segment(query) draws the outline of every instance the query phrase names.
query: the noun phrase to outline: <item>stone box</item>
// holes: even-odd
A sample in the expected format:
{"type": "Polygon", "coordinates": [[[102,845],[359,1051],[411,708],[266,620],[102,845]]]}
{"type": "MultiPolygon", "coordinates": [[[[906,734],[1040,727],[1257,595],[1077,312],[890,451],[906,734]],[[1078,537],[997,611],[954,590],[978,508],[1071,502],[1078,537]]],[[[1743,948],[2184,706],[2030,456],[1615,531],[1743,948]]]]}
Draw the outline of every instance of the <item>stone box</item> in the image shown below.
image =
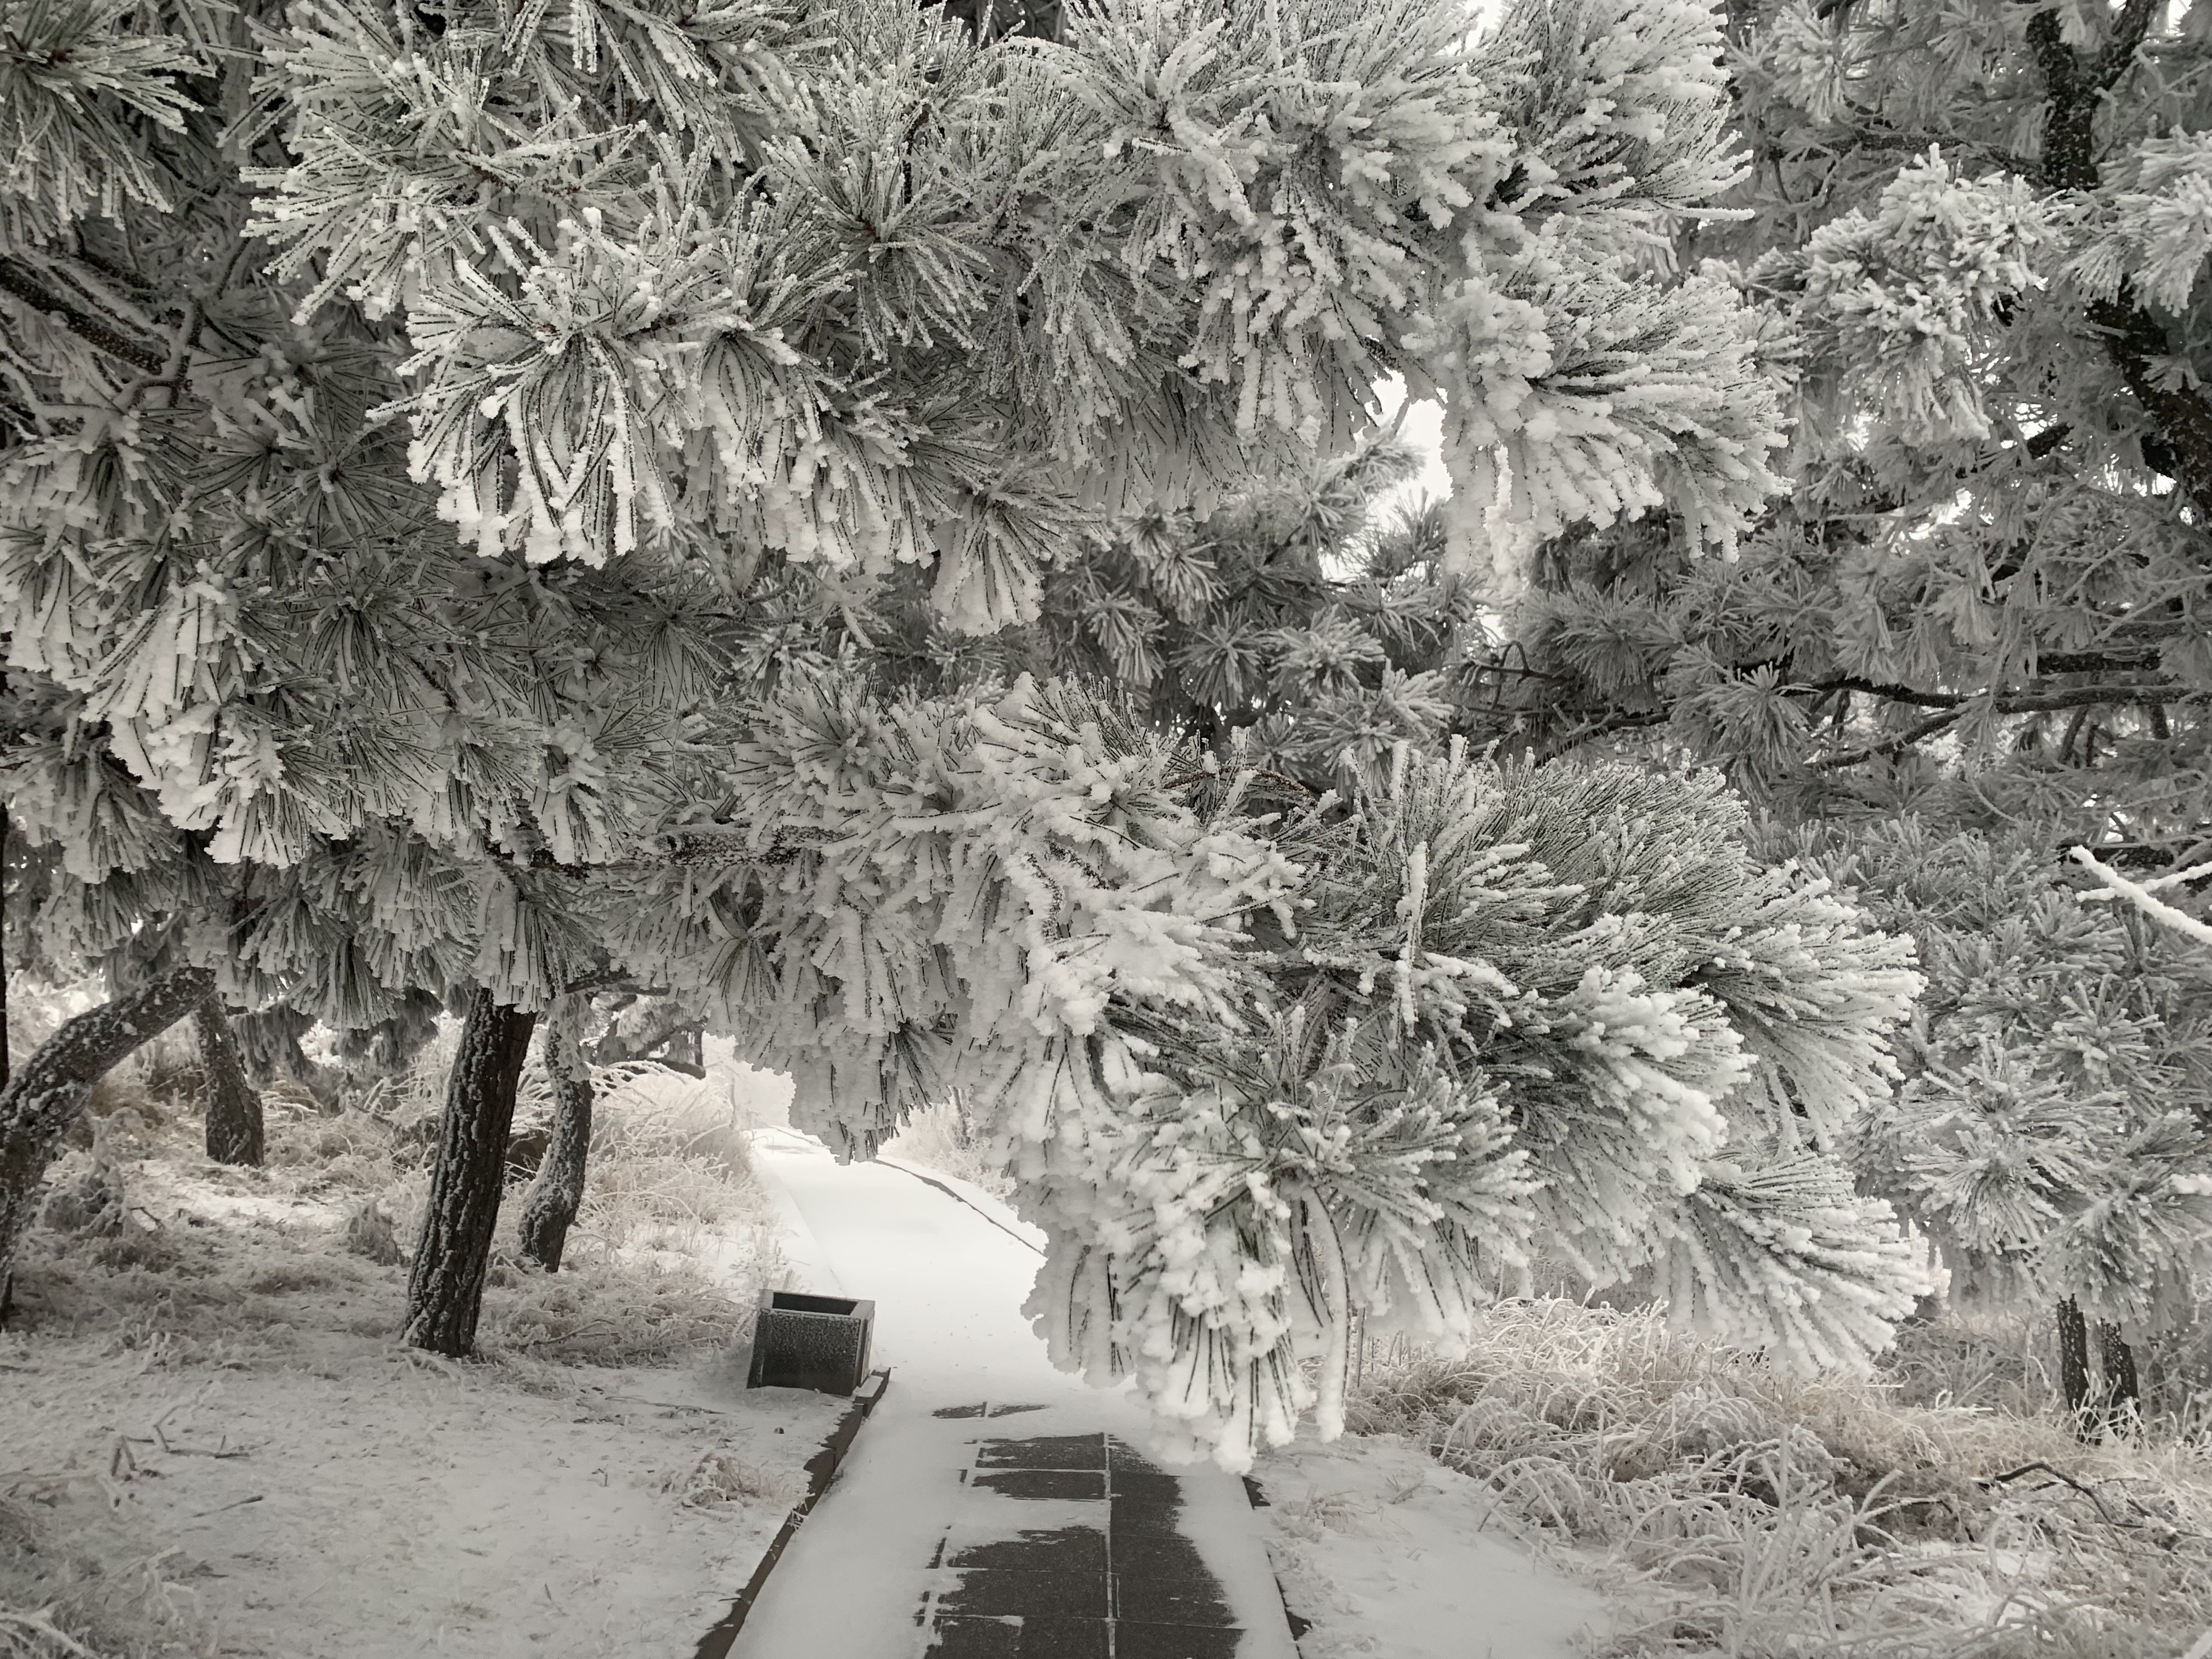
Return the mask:
{"type": "Polygon", "coordinates": [[[785,1291],[763,1292],[756,1319],[748,1386],[797,1388],[849,1397],[869,1373],[874,1305],[872,1301],[785,1291]]]}

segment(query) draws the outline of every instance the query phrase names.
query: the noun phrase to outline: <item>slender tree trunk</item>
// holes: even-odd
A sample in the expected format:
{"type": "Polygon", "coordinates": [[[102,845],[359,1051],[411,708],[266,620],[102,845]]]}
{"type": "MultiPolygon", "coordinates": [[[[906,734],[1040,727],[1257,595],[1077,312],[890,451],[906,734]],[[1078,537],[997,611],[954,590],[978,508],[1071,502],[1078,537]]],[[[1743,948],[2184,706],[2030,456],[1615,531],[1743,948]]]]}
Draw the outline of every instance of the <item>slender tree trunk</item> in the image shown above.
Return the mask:
{"type": "Polygon", "coordinates": [[[2102,1411],[2107,1430],[2123,1435],[2131,1432],[2142,1414],[2140,1378],[2134,1352],[2117,1324],[2100,1321],[2098,1328],[2100,1358],[2104,1377],[2102,1411]]]}
{"type": "MultiPolygon", "coordinates": [[[[8,982],[5,958],[5,876],[7,851],[11,824],[4,806],[0,806],[0,1089],[5,1089],[11,1072],[8,1030],[8,982]]],[[[0,1308],[0,1316],[4,1316],[4,1308],[0,1308]]]]}
{"type": "Polygon", "coordinates": [[[410,1281],[404,1339],[409,1345],[459,1358],[471,1352],[495,1232],[516,1096],[537,1015],[497,1002],[480,987],[468,1006],[449,1080],[428,1204],[410,1281]]]}
{"type": "Polygon", "coordinates": [[[2057,1304],[2060,1384],[2067,1413],[2080,1431],[2086,1432],[2086,1417],[2089,1396],[2089,1381],[2087,1322],[2075,1300],[2069,1296],[2057,1304]]]}
{"type": "Polygon", "coordinates": [[[65,1133],[80,1115],[91,1088],[108,1070],[213,994],[216,981],[210,969],[179,968],[68,1022],[35,1050],[0,1091],[0,1314],[7,1307],[16,1245],[29,1218],[33,1196],[65,1133]]]}
{"type": "Polygon", "coordinates": [[[259,1167],[264,1160],[264,1117],[262,1098],[247,1077],[240,1044],[217,996],[210,996],[193,1012],[195,1032],[203,1064],[206,1094],[206,1150],[210,1158],[221,1164],[259,1167]]]}
{"type": "Polygon", "coordinates": [[[548,1021],[542,1055],[553,1096],[554,1116],[550,1141],[519,1222],[520,1246],[524,1258],[551,1273],[559,1270],[568,1231],[579,1211],[584,1189],[593,1103],[591,1070],[580,1045],[587,998],[580,993],[561,996],[548,1021]]]}

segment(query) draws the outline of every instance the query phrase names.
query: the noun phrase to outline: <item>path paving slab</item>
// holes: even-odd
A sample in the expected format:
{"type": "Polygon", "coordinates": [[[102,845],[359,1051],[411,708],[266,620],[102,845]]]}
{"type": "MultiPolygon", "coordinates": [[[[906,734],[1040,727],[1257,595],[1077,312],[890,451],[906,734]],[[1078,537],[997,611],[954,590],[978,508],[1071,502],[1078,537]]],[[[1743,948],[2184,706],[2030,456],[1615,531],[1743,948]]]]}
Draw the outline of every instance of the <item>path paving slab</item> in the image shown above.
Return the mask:
{"type": "MultiPolygon", "coordinates": [[[[981,1659],[1008,1653],[1027,1659],[1075,1659],[1094,1652],[1115,1659],[1158,1655],[1162,1659],[1230,1659],[1243,1644],[1246,1629],[1229,1607],[1226,1591],[1184,1529],[1183,1477],[1160,1468],[1127,1443],[1104,1433],[994,1437],[975,1440],[916,1619],[935,1659],[981,1659]],[[1054,1523],[1028,1528],[998,1499],[1052,1505],[1054,1523]]],[[[993,1420],[988,1407],[939,1409],[940,1420],[993,1420]]]]}

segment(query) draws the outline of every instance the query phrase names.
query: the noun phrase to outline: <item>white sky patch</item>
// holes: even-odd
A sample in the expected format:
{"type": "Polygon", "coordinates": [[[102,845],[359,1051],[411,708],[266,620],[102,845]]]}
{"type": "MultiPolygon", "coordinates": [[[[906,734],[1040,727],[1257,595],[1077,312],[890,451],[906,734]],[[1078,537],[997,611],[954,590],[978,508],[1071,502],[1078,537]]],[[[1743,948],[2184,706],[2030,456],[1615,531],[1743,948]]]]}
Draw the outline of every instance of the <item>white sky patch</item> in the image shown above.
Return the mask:
{"type": "Polygon", "coordinates": [[[1399,434],[1424,451],[1428,462],[1419,477],[1377,503],[1384,511],[1413,505],[1425,497],[1447,500],[1453,491],[1441,453],[1442,404],[1434,399],[1423,399],[1407,406],[1407,389],[1401,377],[1393,375],[1377,384],[1376,389],[1382,407],[1382,421],[1385,427],[1404,411],[1399,434]]]}

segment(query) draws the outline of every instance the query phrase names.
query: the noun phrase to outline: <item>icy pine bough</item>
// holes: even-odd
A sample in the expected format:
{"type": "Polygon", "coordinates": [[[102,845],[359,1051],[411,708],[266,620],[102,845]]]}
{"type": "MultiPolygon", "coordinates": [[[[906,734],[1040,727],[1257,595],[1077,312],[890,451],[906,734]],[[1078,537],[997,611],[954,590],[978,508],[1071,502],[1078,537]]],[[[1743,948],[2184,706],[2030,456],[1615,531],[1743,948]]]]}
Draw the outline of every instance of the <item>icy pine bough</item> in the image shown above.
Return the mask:
{"type": "Polygon", "coordinates": [[[794,1121],[864,1157],[910,1111],[955,1089],[982,1105],[1019,1181],[1018,1204],[1051,1241],[1030,1309],[1060,1364],[1103,1382],[1133,1377],[1173,1450],[1240,1468],[1316,1406],[1325,1433],[1340,1426],[1344,1344],[1353,1314],[1450,1348],[1540,1245],[1601,1282],[1655,1268],[1678,1312],[1802,1368],[1852,1363],[1880,1347],[1923,1286],[1918,1253],[1825,1151],[1838,1128],[1887,1091],[1886,1036],[1918,990],[1906,943],[1873,933],[1821,884],[1758,865],[1744,848],[1742,814],[1717,778],[1612,766],[1521,770],[1403,752],[1391,777],[1347,810],[1328,799],[1263,811],[1255,775],[1228,776],[1176,740],[1117,724],[1112,712],[1061,686],[1034,686],[884,708],[827,678],[793,684],[758,723],[731,822],[678,832],[671,845],[698,902],[738,924],[689,957],[705,992],[744,1007],[757,1058],[798,1078],[794,1121]]]}

